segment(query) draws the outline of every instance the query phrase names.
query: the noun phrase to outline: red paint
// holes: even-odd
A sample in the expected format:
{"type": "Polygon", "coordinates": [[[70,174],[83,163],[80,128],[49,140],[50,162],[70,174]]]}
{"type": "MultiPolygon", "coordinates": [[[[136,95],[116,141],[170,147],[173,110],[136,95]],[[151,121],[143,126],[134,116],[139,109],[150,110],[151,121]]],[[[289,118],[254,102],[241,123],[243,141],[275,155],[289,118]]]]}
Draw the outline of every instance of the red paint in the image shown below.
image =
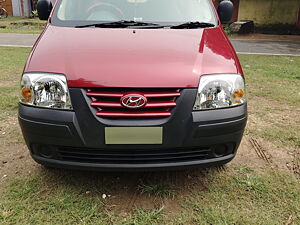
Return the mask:
{"type": "Polygon", "coordinates": [[[200,76],[205,74],[238,73],[242,74],[242,69],[232,46],[220,25],[216,28],[198,29],[137,29],[135,33],[130,29],[75,28],[65,27],[58,27],[48,24],[45,30],[40,36],[35,44],[23,72],[48,72],[65,74],[68,80],[69,87],[83,87],[87,88],[100,87],[153,88],[197,88],[200,76]]]}
{"type": "Polygon", "coordinates": [[[232,19],[230,22],[232,23],[238,21],[239,6],[240,0],[232,0],[232,1],[234,5],[234,11],[232,19]]]}
{"type": "MultiPolygon", "coordinates": [[[[123,107],[120,103],[116,102],[106,101],[108,102],[102,101],[100,102],[98,101],[91,103],[91,106],[96,107],[106,107],[119,108],[123,107]]],[[[176,103],[172,101],[163,101],[159,102],[148,102],[145,108],[160,107],[175,107],[176,105],[176,103]]]]}
{"type": "Polygon", "coordinates": [[[41,37],[31,56],[31,59],[25,68],[25,72],[45,72],[62,73],[67,75],[69,87],[158,87],[174,87],[178,88],[197,87],[199,82],[199,78],[202,74],[223,73],[236,73],[240,71],[236,64],[237,60],[228,40],[221,27],[206,29],[174,30],[166,29],[138,29],[135,34],[131,29],[73,28],[56,27],[49,25],[41,37]],[[198,48],[203,49],[200,53],[198,48]]]}
{"type": "Polygon", "coordinates": [[[131,118],[142,117],[167,117],[171,116],[171,113],[169,112],[97,112],[96,115],[100,117],[114,117],[118,118],[123,117],[131,118]]]}
{"type": "MultiPolygon", "coordinates": [[[[143,91],[143,95],[148,98],[165,97],[176,97],[180,96],[180,94],[179,90],[177,91],[172,91],[174,92],[168,91],[163,91],[165,92],[159,91],[159,93],[155,92],[147,91],[143,91]]],[[[87,94],[87,96],[92,97],[116,97],[121,98],[126,92],[104,91],[99,91],[95,92],[93,91],[89,91],[87,94]]]]}

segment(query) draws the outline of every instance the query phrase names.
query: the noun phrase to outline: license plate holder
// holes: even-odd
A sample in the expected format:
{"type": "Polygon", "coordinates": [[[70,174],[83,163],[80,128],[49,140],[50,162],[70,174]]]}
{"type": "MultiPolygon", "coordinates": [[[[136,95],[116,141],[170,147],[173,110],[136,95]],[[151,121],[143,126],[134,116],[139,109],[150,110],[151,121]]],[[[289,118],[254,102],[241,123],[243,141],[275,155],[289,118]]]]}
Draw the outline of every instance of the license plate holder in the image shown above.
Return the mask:
{"type": "Polygon", "coordinates": [[[156,145],[163,144],[163,127],[105,127],[105,144],[112,145],[156,145]]]}

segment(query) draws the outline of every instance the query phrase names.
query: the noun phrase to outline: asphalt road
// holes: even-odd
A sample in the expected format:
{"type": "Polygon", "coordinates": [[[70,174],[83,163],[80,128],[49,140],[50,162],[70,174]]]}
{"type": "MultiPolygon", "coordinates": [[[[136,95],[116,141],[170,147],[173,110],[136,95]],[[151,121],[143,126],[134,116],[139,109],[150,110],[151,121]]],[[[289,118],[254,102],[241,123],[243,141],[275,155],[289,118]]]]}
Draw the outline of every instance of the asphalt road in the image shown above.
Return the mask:
{"type": "Polygon", "coordinates": [[[35,41],[39,35],[37,34],[24,34],[6,33],[0,33],[0,46],[6,46],[19,47],[17,46],[24,47],[32,47],[35,41]]]}
{"type": "Polygon", "coordinates": [[[259,40],[231,40],[232,43],[235,49],[238,53],[247,54],[253,54],[272,55],[289,55],[300,56],[300,42],[284,41],[279,41],[259,40]]]}
{"type": "MultiPolygon", "coordinates": [[[[232,43],[237,53],[242,54],[251,54],[274,55],[285,55],[300,56],[300,42],[294,41],[286,41],[252,40],[231,40],[232,43]]],[[[31,47],[34,43],[38,36],[37,34],[12,34],[0,33],[0,46],[26,47],[31,47]]]]}

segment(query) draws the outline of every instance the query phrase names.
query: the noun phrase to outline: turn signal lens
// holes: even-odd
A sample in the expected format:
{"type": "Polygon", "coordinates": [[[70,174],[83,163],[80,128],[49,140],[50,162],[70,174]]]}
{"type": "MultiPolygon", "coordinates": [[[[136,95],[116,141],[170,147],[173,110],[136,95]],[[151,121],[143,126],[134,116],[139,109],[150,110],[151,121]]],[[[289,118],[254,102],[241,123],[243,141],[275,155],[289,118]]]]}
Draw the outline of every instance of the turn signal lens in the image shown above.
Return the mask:
{"type": "Polygon", "coordinates": [[[243,98],[244,94],[244,90],[240,89],[237,89],[233,94],[233,98],[235,99],[239,99],[243,98]]]}
{"type": "Polygon", "coordinates": [[[30,88],[22,88],[21,92],[22,98],[23,96],[23,101],[26,102],[30,102],[32,98],[32,94],[30,88]]]}

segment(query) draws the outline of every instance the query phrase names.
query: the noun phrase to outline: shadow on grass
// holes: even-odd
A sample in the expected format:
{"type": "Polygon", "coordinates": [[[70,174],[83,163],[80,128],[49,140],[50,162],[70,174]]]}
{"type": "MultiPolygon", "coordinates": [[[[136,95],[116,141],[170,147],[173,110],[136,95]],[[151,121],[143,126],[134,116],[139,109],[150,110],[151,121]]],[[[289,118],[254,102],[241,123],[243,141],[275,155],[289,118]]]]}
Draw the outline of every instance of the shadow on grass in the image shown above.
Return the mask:
{"type": "Polygon", "coordinates": [[[182,194],[192,189],[197,186],[197,190],[205,190],[207,185],[208,177],[221,170],[220,168],[210,168],[204,169],[200,168],[170,171],[138,172],[95,172],[71,170],[66,170],[41,167],[40,177],[42,182],[47,186],[51,186],[55,185],[58,188],[66,187],[75,191],[86,192],[103,195],[103,194],[116,196],[125,194],[130,195],[143,194],[152,197],[156,197],[163,198],[168,197],[175,198],[178,192],[182,194]]]}
{"type": "MultiPolygon", "coordinates": [[[[207,192],[210,188],[210,181],[214,181],[214,174],[224,170],[223,168],[199,169],[188,169],[179,171],[147,172],[95,172],[57,169],[50,168],[41,167],[35,171],[35,175],[23,178],[17,179],[8,186],[4,195],[10,203],[8,205],[14,210],[13,202],[17,201],[25,207],[20,212],[28,211],[27,212],[35,211],[41,207],[54,214],[59,214],[59,208],[63,208],[64,212],[77,212],[80,208],[81,212],[86,206],[95,208],[88,209],[89,213],[107,218],[118,218],[124,214],[127,219],[135,216],[140,213],[144,215],[142,220],[149,216],[157,215],[157,211],[161,215],[161,211],[166,208],[172,211],[173,214],[180,213],[183,209],[181,205],[189,195],[195,192],[200,194],[207,192]],[[52,212],[48,205],[55,205],[55,211],[52,212]],[[97,213],[100,209],[101,213],[97,213]]],[[[36,222],[36,218],[32,218],[36,222]]]]}

